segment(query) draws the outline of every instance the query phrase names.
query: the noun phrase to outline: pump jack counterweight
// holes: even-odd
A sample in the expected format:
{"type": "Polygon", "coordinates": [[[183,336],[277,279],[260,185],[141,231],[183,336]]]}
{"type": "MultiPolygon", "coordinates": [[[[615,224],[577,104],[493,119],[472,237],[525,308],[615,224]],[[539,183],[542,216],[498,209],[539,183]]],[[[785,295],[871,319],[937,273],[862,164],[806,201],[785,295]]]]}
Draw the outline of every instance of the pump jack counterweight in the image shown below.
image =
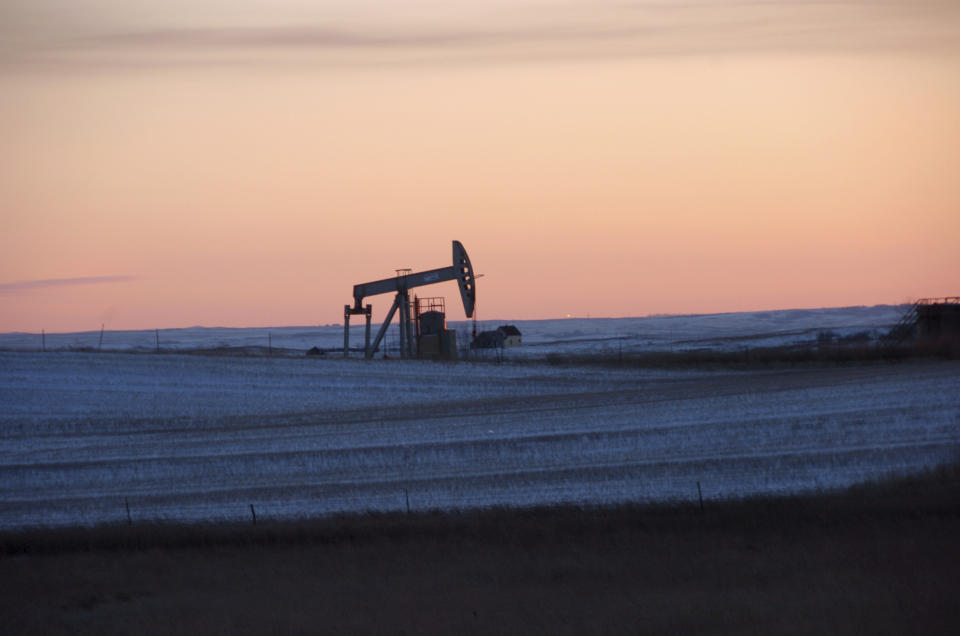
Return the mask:
{"type": "Polygon", "coordinates": [[[369,360],[374,356],[395,314],[399,312],[400,340],[400,356],[404,359],[417,357],[417,343],[414,337],[413,320],[411,316],[409,290],[417,287],[454,280],[458,283],[466,317],[472,318],[476,302],[475,276],[468,255],[460,242],[452,241],[453,252],[453,262],[451,266],[413,273],[408,270],[397,270],[397,275],[391,278],[355,285],[353,289],[354,306],[344,305],[344,357],[349,356],[349,323],[351,315],[364,315],[366,320],[364,357],[369,360]],[[395,299],[373,342],[370,340],[372,305],[362,305],[366,297],[392,292],[396,294],[395,299]]]}

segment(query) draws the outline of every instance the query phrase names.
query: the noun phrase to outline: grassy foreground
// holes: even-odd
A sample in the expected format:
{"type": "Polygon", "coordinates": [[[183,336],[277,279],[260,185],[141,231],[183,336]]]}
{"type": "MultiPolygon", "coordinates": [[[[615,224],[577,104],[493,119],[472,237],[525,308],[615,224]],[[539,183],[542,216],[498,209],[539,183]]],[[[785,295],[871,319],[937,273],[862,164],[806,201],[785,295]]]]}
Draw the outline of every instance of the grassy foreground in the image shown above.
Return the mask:
{"type": "Polygon", "coordinates": [[[251,526],[118,526],[90,529],[40,530],[0,534],[0,609],[5,633],[332,633],[394,634],[821,633],[955,633],[960,623],[960,468],[951,466],[914,478],[861,486],[844,493],[790,498],[705,503],[705,510],[689,506],[635,506],[373,515],[251,526]]]}
{"type": "Polygon", "coordinates": [[[545,359],[548,364],[573,366],[582,365],[607,367],[668,368],[674,367],[756,369],[776,367],[829,366],[853,364],[885,364],[917,359],[960,359],[960,338],[946,337],[940,339],[896,344],[881,342],[823,343],[817,346],[783,346],[744,348],[739,350],[722,350],[706,349],[671,351],[612,352],[548,354],[545,359]]]}

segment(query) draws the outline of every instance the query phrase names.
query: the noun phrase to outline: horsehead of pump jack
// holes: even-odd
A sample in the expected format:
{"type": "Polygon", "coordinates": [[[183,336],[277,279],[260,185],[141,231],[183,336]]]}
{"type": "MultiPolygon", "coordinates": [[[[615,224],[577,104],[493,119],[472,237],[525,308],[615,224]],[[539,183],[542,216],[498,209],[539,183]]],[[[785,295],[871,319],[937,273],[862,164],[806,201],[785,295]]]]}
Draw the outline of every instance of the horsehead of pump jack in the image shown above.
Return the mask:
{"type": "Polygon", "coordinates": [[[354,305],[344,305],[344,356],[349,356],[349,323],[351,315],[364,315],[366,320],[364,356],[369,360],[375,354],[395,313],[399,310],[400,348],[402,358],[415,357],[413,331],[411,322],[409,290],[413,288],[457,279],[467,319],[473,316],[476,300],[475,276],[470,260],[462,244],[454,239],[452,243],[453,261],[451,266],[414,273],[401,273],[408,270],[399,270],[395,277],[355,285],[353,289],[354,305]],[[362,305],[365,297],[395,292],[395,300],[373,342],[370,340],[372,305],[362,305]]]}

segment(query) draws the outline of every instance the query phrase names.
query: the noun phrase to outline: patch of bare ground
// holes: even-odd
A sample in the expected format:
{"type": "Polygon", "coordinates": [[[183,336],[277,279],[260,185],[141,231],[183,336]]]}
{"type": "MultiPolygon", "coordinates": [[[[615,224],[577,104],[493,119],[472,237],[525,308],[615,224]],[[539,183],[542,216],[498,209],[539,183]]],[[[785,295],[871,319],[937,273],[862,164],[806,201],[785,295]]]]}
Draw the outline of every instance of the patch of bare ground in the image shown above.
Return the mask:
{"type": "Polygon", "coordinates": [[[960,574],[960,468],[953,466],[914,477],[864,485],[842,493],[707,503],[702,511],[698,506],[559,507],[528,510],[495,509],[469,512],[367,515],[259,525],[111,526],[88,529],[36,530],[0,534],[0,607],[5,633],[383,633],[550,634],[641,633],[953,633],[960,622],[960,574]]]}
{"type": "Polygon", "coordinates": [[[584,353],[548,353],[544,360],[552,365],[651,368],[697,368],[754,369],[804,367],[824,367],[861,364],[881,364],[923,359],[960,359],[960,338],[945,337],[940,339],[906,343],[876,342],[825,343],[817,346],[801,345],[797,346],[747,347],[737,350],[700,349],[674,351],[643,351],[584,353]]]}

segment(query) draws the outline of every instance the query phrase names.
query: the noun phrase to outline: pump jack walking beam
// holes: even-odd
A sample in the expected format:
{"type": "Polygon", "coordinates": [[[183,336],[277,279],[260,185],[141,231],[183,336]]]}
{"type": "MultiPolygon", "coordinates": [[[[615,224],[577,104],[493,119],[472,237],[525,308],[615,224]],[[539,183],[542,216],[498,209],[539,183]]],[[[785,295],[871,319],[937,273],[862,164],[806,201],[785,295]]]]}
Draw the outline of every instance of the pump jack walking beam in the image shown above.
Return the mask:
{"type": "Polygon", "coordinates": [[[353,312],[360,313],[363,308],[363,299],[369,296],[392,292],[406,291],[416,287],[453,280],[457,280],[459,284],[465,312],[468,318],[472,317],[475,301],[475,289],[473,269],[468,256],[461,243],[453,240],[453,266],[434,269],[422,272],[407,274],[362,284],[355,285],[353,290],[354,302],[353,312]]]}
{"type": "Polygon", "coordinates": [[[345,305],[344,357],[348,356],[349,346],[349,315],[365,314],[367,323],[365,349],[365,358],[372,358],[378,348],[395,313],[399,310],[401,335],[401,357],[413,357],[415,348],[412,337],[409,290],[416,287],[457,279],[467,319],[472,317],[476,300],[475,277],[468,255],[460,242],[455,240],[452,242],[453,252],[453,264],[448,267],[434,269],[356,285],[353,290],[354,306],[345,305]],[[370,342],[370,322],[372,309],[371,305],[362,305],[365,297],[391,292],[397,293],[393,304],[373,343],[370,342]]]}

